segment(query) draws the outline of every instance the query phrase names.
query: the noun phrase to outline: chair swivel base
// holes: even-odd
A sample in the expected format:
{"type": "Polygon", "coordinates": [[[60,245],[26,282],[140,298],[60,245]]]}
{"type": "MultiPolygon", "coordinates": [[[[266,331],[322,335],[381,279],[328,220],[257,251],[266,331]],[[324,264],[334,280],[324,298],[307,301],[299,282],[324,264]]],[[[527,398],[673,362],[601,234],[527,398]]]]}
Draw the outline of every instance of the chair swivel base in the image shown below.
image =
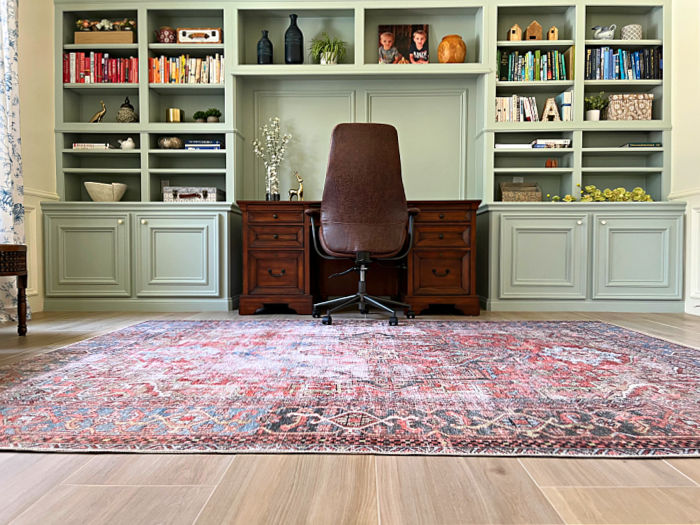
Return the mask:
{"type": "Polygon", "coordinates": [[[327,308],[326,314],[321,321],[325,325],[333,324],[331,314],[353,305],[357,305],[360,312],[364,314],[368,313],[371,306],[391,314],[389,321],[390,326],[398,326],[398,311],[402,310],[406,310],[406,317],[410,319],[415,318],[415,313],[410,309],[410,305],[396,301],[376,297],[359,290],[356,294],[327,301],[315,304],[313,305],[312,315],[315,319],[321,317],[321,309],[327,308]]]}

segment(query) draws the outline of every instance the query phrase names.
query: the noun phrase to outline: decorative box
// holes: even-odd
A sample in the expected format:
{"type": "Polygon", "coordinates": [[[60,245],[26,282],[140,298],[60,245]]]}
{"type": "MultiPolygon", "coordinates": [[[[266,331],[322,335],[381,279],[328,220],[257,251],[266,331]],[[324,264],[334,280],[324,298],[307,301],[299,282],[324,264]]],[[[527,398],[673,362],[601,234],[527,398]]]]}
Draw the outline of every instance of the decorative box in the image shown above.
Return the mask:
{"type": "Polygon", "coordinates": [[[222,32],[221,28],[189,28],[177,27],[177,43],[181,44],[184,43],[206,43],[204,44],[218,43],[222,43],[222,32]]]}
{"type": "Polygon", "coordinates": [[[74,44],[130,44],[134,43],[134,31],[129,31],[123,30],[121,31],[82,31],[74,32],[74,44]]]}
{"type": "Polygon", "coordinates": [[[654,94],[641,94],[611,94],[609,97],[609,103],[607,111],[607,120],[652,120],[652,107],[654,94]]]}
{"type": "Polygon", "coordinates": [[[502,182],[499,184],[502,196],[501,197],[501,201],[532,202],[538,202],[542,201],[542,193],[538,183],[524,183],[502,182]]]}
{"type": "Polygon", "coordinates": [[[225,200],[225,192],[214,187],[183,187],[165,186],[163,189],[163,202],[216,202],[225,200]]]}

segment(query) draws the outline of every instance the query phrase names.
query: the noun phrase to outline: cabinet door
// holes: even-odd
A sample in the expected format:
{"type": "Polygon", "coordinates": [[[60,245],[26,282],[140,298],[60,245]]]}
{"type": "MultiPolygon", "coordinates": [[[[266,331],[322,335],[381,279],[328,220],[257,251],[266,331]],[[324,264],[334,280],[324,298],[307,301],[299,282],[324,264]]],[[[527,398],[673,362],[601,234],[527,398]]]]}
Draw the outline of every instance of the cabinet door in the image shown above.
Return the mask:
{"type": "Polygon", "coordinates": [[[608,214],[594,214],[594,244],[593,299],[682,299],[682,216],[656,213],[652,215],[608,214]]]}
{"type": "Polygon", "coordinates": [[[85,215],[77,214],[68,216],[45,214],[46,258],[46,295],[54,297],[121,297],[130,296],[130,255],[129,218],[128,214],[111,214],[85,215]]]}
{"type": "Polygon", "coordinates": [[[175,215],[163,214],[139,214],[135,216],[135,247],[139,250],[136,254],[136,287],[138,296],[219,296],[219,215],[187,215],[184,209],[182,214],[175,215]]]}
{"type": "Polygon", "coordinates": [[[532,215],[503,213],[501,217],[500,230],[500,279],[499,298],[519,298],[586,299],[586,275],[588,260],[587,214],[558,214],[532,215]]]}

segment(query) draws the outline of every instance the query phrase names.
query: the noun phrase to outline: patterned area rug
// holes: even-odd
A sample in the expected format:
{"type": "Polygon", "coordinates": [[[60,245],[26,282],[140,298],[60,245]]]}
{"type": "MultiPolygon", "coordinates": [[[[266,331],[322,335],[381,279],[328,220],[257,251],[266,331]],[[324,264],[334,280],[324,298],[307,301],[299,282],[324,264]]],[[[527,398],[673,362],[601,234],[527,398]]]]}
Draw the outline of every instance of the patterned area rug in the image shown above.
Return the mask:
{"type": "Polygon", "coordinates": [[[406,322],[396,329],[383,322],[343,320],[327,328],[311,321],[150,321],[0,368],[0,449],[136,451],[309,452],[467,455],[643,456],[700,455],[700,350],[677,345],[611,325],[594,322],[406,322]]]}

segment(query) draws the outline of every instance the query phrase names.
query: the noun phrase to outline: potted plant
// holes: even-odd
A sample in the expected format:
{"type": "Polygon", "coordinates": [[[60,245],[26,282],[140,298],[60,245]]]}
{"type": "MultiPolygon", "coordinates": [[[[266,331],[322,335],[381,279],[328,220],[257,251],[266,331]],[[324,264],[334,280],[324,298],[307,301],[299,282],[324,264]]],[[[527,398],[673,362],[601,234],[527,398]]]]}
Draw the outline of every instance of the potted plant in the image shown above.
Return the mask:
{"type": "Polygon", "coordinates": [[[210,123],[217,122],[219,122],[219,120],[222,114],[221,111],[215,108],[209,108],[205,113],[206,117],[206,121],[210,123]]]}
{"type": "Polygon", "coordinates": [[[601,111],[605,109],[608,105],[609,101],[604,95],[604,91],[598,94],[589,96],[584,98],[585,110],[585,120],[590,121],[597,121],[601,120],[601,111]]]}
{"type": "Polygon", "coordinates": [[[311,43],[310,52],[311,58],[323,65],[336,64],[344,58],[347,51],[345,42],[337,38],[331,38],[326,32],[322,32],[320,37],[312,39],[311,43]]]}
{"type": "Polygon", "coordinates": [[[203,123],[207,121],[207,114],[203,111],[198,111],[194,113],[193,117],[195,121],[196,122],[203,123]]]}

